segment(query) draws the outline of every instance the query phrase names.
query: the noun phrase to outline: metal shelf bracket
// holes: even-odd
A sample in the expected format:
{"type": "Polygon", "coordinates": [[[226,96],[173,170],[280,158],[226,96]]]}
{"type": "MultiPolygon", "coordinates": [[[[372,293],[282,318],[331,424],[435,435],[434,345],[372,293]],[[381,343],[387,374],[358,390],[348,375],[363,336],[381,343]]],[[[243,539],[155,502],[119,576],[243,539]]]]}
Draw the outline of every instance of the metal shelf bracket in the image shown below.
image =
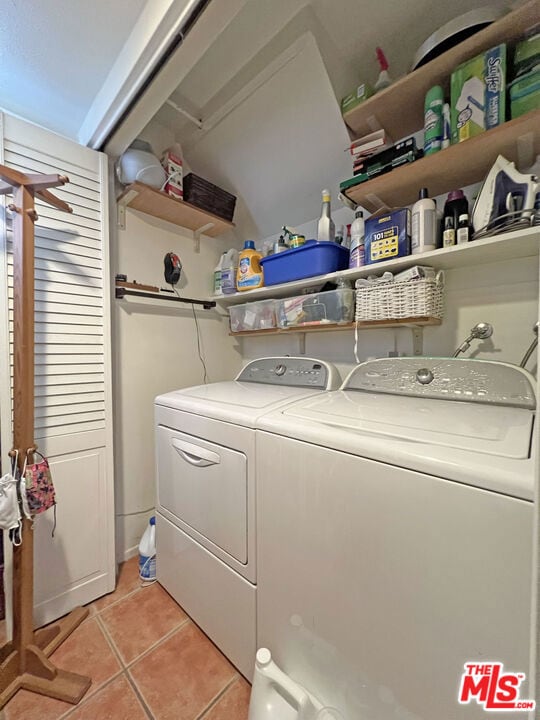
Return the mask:
{"type": "Polygon", "coordinates": [[[411,326],[412,337],[413,355],[415,356],[419,356],[423,355],[423,327],[419,326],[411,326]]]}
{"type": "Polygon", "coordinates": [[[129,204],[138,194],[136,190],[131,190],[124,195],[117,203],[117,227],[122,230],[126,230],[126,208],[129,204]]]}
{"type": "Polygon", "coordinates": [[[200,238],[201,234],[203,234],[208,230],[214,227],[214,223],[210,222],[193,231],[194,239],[194,250],[196,253],[200,253],[200,238]]]}

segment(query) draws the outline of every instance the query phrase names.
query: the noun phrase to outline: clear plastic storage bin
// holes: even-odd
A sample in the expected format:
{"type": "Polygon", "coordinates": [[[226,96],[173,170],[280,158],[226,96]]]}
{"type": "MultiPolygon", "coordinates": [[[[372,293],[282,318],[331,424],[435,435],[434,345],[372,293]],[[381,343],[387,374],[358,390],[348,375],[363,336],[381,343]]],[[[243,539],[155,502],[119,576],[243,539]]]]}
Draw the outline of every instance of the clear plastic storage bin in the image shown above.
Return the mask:
{"type": "Polygon", "coordinates": [[[232,332],[240,332],[267,329],[271,329],[276,327],[275,300],[271,299],[230,306],[229,310],[230,318],[230,327],[232,332]]]}
{"type": "Polygon", "coordinates": [[[353,321],[354,313],[354,290],[343,288],[336,290],[288,298],[276,301],[276,313],[278,326],[283,328],[306,325],[315,325],[349,323],[353,321]]]}

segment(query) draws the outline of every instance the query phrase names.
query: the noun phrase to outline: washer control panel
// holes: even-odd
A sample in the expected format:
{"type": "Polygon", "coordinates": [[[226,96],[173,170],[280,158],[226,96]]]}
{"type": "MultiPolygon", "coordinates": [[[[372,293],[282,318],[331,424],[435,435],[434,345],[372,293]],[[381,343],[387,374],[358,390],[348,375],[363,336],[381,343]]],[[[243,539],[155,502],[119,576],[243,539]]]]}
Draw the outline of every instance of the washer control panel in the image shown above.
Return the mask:
{"type": "Polygon", "coordinates": [[[325,390],[334,389],[339,386],[339,382],[332,381],[337,371],[327,363],[315,359],[291,357],[272,357],[254,360],[244,367],[236,379],[241,382],[249,382],[294,387],[311,387],[325,390]]]}
{"type": "Polygon", "coordinates": [[[420,357],[416,358],[386,358],[365,362],[355,368],[344,383],[343,390],[357,390],[375,393],[395,394],[444,400],[454,400],[535,409],[536,401],[533,385],[534,380],[527,371],[508,363],[472,359],[420,357]]]}

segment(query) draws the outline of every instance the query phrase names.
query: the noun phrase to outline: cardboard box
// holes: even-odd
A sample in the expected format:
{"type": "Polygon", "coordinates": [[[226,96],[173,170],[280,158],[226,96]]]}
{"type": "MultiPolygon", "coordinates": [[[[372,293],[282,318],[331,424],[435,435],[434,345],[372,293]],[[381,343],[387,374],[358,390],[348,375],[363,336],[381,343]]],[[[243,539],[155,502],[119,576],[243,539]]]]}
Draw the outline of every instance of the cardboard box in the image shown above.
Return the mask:
{"type": "Polygon", "coordinates": [[[506,44],[501,44],[463,63],[451,75],[451,125],[452,143],[460,142],[499,125],[505,121],[506,44]]]}
{"type": "Polygon", "coordinates": [[[161,161],[167,175],[168,180],[163,190],[173,197],[183,200],[183,165],[180,146],[176,145],[167,150],[164,154],[161,161]]]}
{"type": "Polygon", "coordinates": [[[383,215],[373,216],[366,220],[365,227],[365,264],[372,264],[386,260],[410,255],[411,227],[411,213],[409,208],[395,210],[383,215]]]}
{"type": "Polygon", "coordinates": [[[343,115],[348,112],[373,95],[375,91],[373,87],[368,83],[363,83],[357,87],[355,91],[344,97],[341,102],[341,111],[343,115]]]}

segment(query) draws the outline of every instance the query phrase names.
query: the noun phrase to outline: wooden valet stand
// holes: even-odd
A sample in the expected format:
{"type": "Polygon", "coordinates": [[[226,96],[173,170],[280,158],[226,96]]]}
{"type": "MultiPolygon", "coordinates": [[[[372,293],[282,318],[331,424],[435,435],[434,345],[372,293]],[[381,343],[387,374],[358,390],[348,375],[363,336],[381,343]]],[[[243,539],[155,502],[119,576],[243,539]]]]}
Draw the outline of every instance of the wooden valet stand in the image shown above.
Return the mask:
{"type": "MultiPolygon", "coordinates": [[[[18,465],[21,472],[28,452],[37,450],[33,437],[34,429],[34,223],[37,218],[34,203],[36,197],[62,211],[73,212],[69,205],[50,193],[48,188],[61,186],[70,181],[67,177],[56,175],[24,174],[0,164],[0,195],[13,194],[13,203],[7,207],[13,214],[13,272],[14,294],[13,302],[14,352],[13,448],[10,454],[18,458],[18,465]]],[[[0,647],[0,709],[20,688],[75,704],[79,702],[91,684],[90,678],[56,668],[48,658],[88,614],[88,610],[80,606],[56,623],[43,629],[34,631],[33,612],[33,522],[23,518],[22,545],[13,548],[13,640],[0,647]]]]}

